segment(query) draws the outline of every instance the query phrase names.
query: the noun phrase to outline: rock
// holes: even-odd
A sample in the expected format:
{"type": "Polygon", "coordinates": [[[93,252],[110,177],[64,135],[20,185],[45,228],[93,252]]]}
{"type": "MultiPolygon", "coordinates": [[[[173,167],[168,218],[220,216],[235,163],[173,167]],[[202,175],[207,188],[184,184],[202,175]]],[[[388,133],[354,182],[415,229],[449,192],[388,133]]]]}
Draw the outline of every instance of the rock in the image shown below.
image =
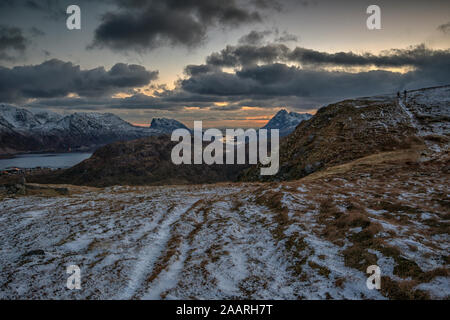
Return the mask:
{"type": "Polygon", "coordinates": [[[312,164],[307,164],[304,169],[304,171],[306,174],[310,174],[318,170],[323,166],[322,162],[318,161],[317,161],[312,164]]]}
{"type": "Polygon", "coordinates": [[[314,169],[312,165],[311,164],[307,164],[304,169],[304,170],[306,174],[310,174],[315,171],[314,170],[314,169]]]}
{"type": "Polygon", "coordinates": [[[322,162],[318,161],[317,160],[314,164],[314,167],[316,170],[322,167],[323,166],[322,162]]]}

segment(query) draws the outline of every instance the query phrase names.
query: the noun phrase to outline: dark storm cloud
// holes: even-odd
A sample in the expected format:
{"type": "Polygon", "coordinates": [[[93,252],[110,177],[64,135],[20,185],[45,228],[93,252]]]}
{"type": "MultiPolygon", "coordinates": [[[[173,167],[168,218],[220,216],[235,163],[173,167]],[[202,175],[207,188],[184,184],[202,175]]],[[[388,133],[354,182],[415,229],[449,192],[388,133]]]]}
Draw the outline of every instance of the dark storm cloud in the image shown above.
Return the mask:
{"type": "Polygon", "coordinates": [[[271,30],[267,30],[261,31],[254,30],[245,35],[238,39],[238,44],[241,45],[259,46],[263,45],[264,40],[270,35],[274,35],[275,37],[272,42],[279,43],[296,42],[298,41],[298,37],[285,31],[280,34],[279,30],[275,28],[275,29],[271,30]]]}
{"type": "Polygon", "coordinates": [[[215,111],[237,111],[243,108],[242,107],[240,104],[228,104],[230,105],[222,106],[214,106],[210,107],[210,110],[215,111]]]}
{"type": "Polygon", "coordinates": [[[290,42],[296,42],[298,41],[298,37],[295,35],[289,33],[285,31],[282,34],[275,39],[275,42],[279,42],[283,43],[290,42]]]}
{"type": "Polygon", "coordinates": [[[265,37],[273,32],[269,30],[262,31],[258,31],[254,30],[249,33],[241,37],[238,41],[239,44],[248,45],[260,45],[265,37]]]}
{"type": "Polygon", "coordinates": [[[359,95],[369,95],[386,92],[392,92],[404,88],[422,87],[450,83],[450,75],[448,71],[450,67],[450,63],[448,62],[409,72],[405,74],[381,70],[355,73],[307,69],[303,69],[279,63],[246,68],[233,74],[221,72],[200,75],[181,81],[181,87],[186,91],[197,94],[215,95],[219,97],[236,96],[248,97],[269,98],[276,96],[318,97],[330,97],[341,98],[359,95]]]}
{"type": "Polygon", "coordinates": [[[383,92],[391,92],[408,78],[399,73],[395,73],[387,71],[375,71],[356,73],[336,72],[305,70],[295,67],[290,67],[284,64],[269,64],[271,65],[258,66],[247,68],[232,74],[220,72],[212,74],[207,74],[185,80],[181,84],[184,90],[197,94],[215,95],[219,97],[235,96],[250,97],[261,99],[283,96],[311,97],[316,96],[339,97],[352,96],[356,94],[364,95],[383,92]]]}
{"type": "Polygon", "coordinates": [[[448,23],[440,25],[437,29],[442,32],[448,34],[450,34],[450,22],[448,22],[448,23]]]}
{"type": "Polygon", "coordinates": [[[96,30],[94,41],[91,47],[107,47],[117,50],[147,50],[163,45],[179,45],[189,47],[197,46],[205,39],[207,31],[210,27],[217,25],[235,27],[247,23],[262,21],[259,13],[240,0],[117,0],[117,10],[106,13],[102,18],[102,22],[96,30]]]}
{"type": "Polygon", "coordinates": [[[368,95],[386,92],[393,92],[402,88],[415,88],[450,83],[450,50],[431,50],[422,45],[407,49],[394,49],[384,52],[379,55],[367,54],[358,55],[351,52],[333,53],[322,52],[298,47],[292,50],[283,45],[272,45],[262,46],[228,46],[218,53],[211,54],[206,60],[206,64],[198,66],[189,66],[189,70],[196,70],[196,72],[185,72],[191,76],[179,82],[180,88],[193,94],[216,95],[221,102],[231,97],[251,97],[258,100],[292,96],[299,97],[329,97],[335,99],[358,95],[368,95]],[[410,66],[414,69],[408,73],[403,73],[380,70],[354,73],[331,71],[326,70],[325,66],[338,66],[345,67],[368,66],[374,65],[380,67],[401,67],[410,66]],[[222,67],[232,67],[237,70],[233,73],[222,72],[222,67]],[[298,62],[301,66],[289,66],[284,62],[298,62]],[[257,65],[263,61],[264,65],[257,65]]]}
{"type": "Polygon", "coordinates": [[[242,45],[236,46],[229,46],[217,53],[214,53],[207,57],[205,64],[218,67],[236,67],[253,65],[259,62],[266,63],[270,63],[285,57],[290,52],[289,48],[282,44],[268,44],[263,46],[242,45]]]}
{"type": "Polygon", "coordinates": [[[428,49],[425,45],[420,45],[406,49],[394,49],[385,51],[378,55],[368,53],[358,54],[351,52],[347,52],[329,53],[301,47],[297,47],[292,50],[283,44],[272,43],[260,46],[247,44],[234,46],[228,46],[219,52],[213,53],[206,58],[206,66],[238,68],[244,66],[254,65],[258,63],[289,62],[295,62],[305,67],[325,67],[329,66],[352,67],[370,66],[383,67],[403,67],[408,66],[420,68],[446,61],[450,60],[450,50],[436,50],[428,49]]]}
{"type": "Polygon", "coordinates": [[[450,50],[434,50],[426,48],[423,44],[409,49],[393,49],[382,53],[378,55],[368,53],[360,54],[356,54],[352,52],[342,52],[334,53],[320,52],[315,50],[297,47],[284,58],[289,61],[293,61],[308,65],[327,65],[348,67],[357,66],[397,67],[409,66],[416,67],[423,67],[428,65],[432,65],[440,61],[450,59],[450,50]]]}
{"type": "Polygon", "coordinates": [[[137,65],[129,65],[121,63],[117,63],[107,72],[103,67],[87,70],[81,70],[80,66],[59,60],[53,59],[38,65],[24,66],[18,66],[11,68],[0,67],[0,101],[9,102],[19,102],[29,98],[41,98],[64,97],[70,93],[74,93],[84,97],[103,96],[130,89],[143,86],[148,84],[158,76],[158,72],[154,71],[148,71],[144,67],[137,65]]]}
{"type": "Polygon", "coordinates": [[[195,76],[201,74],[212,72],[219,70],[217,67],[209,65],[204,64],[202,65],[189,65],[185,67],[184,71],[186,75],[191,76],[195,76]]]}
{"type": "Polygon", "coordinates": [[[12,61],[16,59],[17,55],[23,55],[27,47],[28,41],[20,28],[13,27],[2,25],[0,25],[0,61],[5,60],[12,61]]]}

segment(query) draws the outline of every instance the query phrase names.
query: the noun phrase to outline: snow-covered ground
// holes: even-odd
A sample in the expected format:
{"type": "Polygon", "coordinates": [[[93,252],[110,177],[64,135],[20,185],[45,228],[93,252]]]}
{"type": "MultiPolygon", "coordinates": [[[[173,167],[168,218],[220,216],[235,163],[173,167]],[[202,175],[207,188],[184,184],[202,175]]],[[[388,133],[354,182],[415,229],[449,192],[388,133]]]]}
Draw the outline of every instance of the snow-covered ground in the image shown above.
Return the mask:
{"type": "Polygon", "coordinates": [[[418,136],[439,135],[448,135],[450,132],[450,86],[432,88],[412,91],[408,92],[406,98],[401,98],[399,104],[412,120],[412,122],[418,131],[418,136]]]}
{"type": "Polygon", "coordinates": [[[447,269],[450,238],[444,223],[448,216],[441,198],[449,193],[446,177],[422,178],[418,176],[406,181],[393,178],[388,186],[368,177],[354,181],[344,178],[330,178],[309,182],[258,184],[226,184],[194,186],[148,187],[116,187],[101,189],[82,188],[68,196],[51,198],[32,196],[5,199],[0,202],[0,298],[51,299],[215,299],[223,298],[278,299],[387,299],[393,291],[368,290],[365,269],[374,262],[381,267],[382,275],[399,283],[408,283],[410,292],[420,289],[432,298],[447,298],[450,294],[450,284],[447,269]],[[81,290],[66,289],[66,267],[73,264],[81,268],[81,290]],[[409,275],[395,267],[404,261],[418,265],[419,273],[409,275]],[[368,231],[372,232],[374,241],[361,240],[368,231]],[[391,254],[396,247],[400,254],[391,254]]]}

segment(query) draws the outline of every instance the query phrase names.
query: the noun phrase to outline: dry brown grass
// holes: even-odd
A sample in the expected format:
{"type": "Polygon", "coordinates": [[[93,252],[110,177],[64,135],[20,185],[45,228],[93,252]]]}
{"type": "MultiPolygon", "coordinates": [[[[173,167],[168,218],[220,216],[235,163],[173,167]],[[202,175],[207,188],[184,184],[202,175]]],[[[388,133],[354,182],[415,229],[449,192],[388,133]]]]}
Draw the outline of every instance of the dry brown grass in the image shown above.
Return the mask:
{"type": "Polygon", "coordinates": [[[386,297],[392,300],[426,300],[430,299],[429,294],[421,290],[414,290],[415,282],[407,281],[398,282],[384,275],[381,280],[381,293],[386,297]]]}
{"type": "Polygon", "coordinates": [[[311,174],[299,180],[302,182],[313,181],[318,179],[329,178],[335,176],[343,176],[353,171],[356,172],[360,171],[362,172],[367,171],[367,168],[376,168],[387,164],[411,162],[417,162],[421,154],[425,148],[423,145],[417,145],[412,148],[399,151],[382,152],[367,156],[341,165],[336,165],[311,174]]]}
{"type": "Polygon", "coordinates": [[[281,213],[286,213],[288,210],[284,204],[282,202],[283,194],[284,193],[271,190],[265,191],[258,189],[255,194],[256,198],[255,201],[257,204],[265,206],[270,209],[276,212],[281,213]],[[259,194],[257,193],[262,192],[259,194]]]}
{"type": "Polygon", "coordinates": [[[147,283],[151,283],[158,277],[161,272],[169,267],[169,263],[174,256],[180,254],[179,250],[179,246],[182,242],[182,237],[179,235],[175,235],[169,239],[167,244],[166,249],[162,257],[160,257],[158,261],[155,265],[150,276],[146,280],[147,283]]]}
{"type": "Polygon", "coordinates": [[[308,265],[312,268],[319,271],[318,272],[318,273],[323,276],[327,278],[331,272],[327,267],[323,266],[320,265],[312,261],[308,261],[308,265]]]}
{"type": "Polygon", "coordinates": [[[342,252],[343,254],[345,265],[352,268],[359,270],[366,273],[366,268],[371,265],[375,265],[378,259],[376,255],[368,252],[366,247],[361,245],[357,244],[346,249],[342,252]]]}
{"type": "Polygon", "coordinates": [[[252,299],[254,296],[256,294],[263,289],[267,289],[267,280],[255,275],[251,275],[242,280],[239,284],[239,289],[245,299],[252,299]]]}

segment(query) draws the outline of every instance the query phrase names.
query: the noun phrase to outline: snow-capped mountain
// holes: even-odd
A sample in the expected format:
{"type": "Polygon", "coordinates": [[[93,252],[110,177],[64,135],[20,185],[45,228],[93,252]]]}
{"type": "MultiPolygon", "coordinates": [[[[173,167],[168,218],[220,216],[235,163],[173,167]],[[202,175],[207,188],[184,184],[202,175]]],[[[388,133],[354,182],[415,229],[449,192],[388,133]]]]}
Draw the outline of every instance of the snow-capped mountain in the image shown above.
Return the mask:
{"type": "Polygon", "coordinates": [[[153,118],[151,122],[150,128],[161,131],[168,134],[171,134],[174,130],[182,128],[183,129],[187,129],[189,130],[185,125],[178,121],[173,119],[161,118],[153,118]]]}
{"type": "Polygon", "coordinates": [[[167,134],[170,128],[176,127],[184,127],[184,125],[174,120],[167,119],[161,124],[151,128],[135,126],[110,113],[75,113],[67,115],[62,115],[52,112],[39,110],[34,112],[8,104],[0,104],[0,153],[12,153],[34,151],[59,151],[93,149],[99,146],[118,141],[126,141],[148,136],[167,134]]]}
{"type": "Polygon", "coordinates": [[[44,110],[31,110],[37,120],[42,124],[44,124],[48,122],[56,122],[62,119],[64,116],[55,112],[48,111],[44,110]]]}
{"type": "Polygon", "coordinates": [[[35,116],[34,114],[27,110],[14,107],[13,105],[5,104],[0,104],[0,116],[2,125],[11,129],[30,129],[37,126],[41,124],[35,116]]]}
{"type": "Polygon", "coordinates": [[[313,116],[307,113],[302,114],[293,112],[289,112],[284,109],[278,111],[276,115],[262,128],[265,129],[280,129],[280,136],[285,136],[293,132],[297,125],[303,121],[308,120],[313,116]]]}

